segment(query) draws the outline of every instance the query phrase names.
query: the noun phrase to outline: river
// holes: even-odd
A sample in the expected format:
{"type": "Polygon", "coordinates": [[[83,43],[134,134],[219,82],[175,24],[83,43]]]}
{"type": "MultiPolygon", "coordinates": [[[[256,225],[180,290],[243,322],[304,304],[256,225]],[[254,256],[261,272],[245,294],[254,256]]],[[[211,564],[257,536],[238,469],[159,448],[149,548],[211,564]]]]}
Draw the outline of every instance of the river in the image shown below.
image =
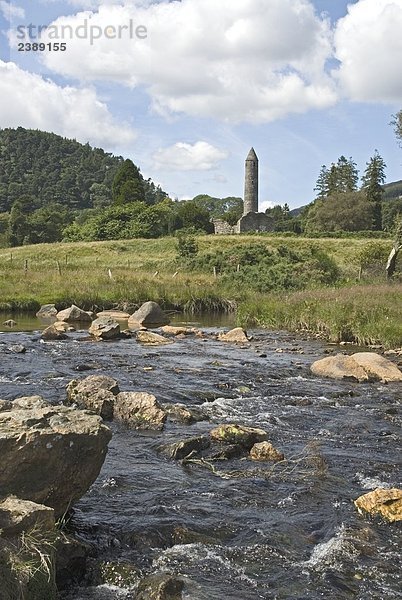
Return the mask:
{"type": "MultiPolygon", "coordinates": [[[[117,379],[121,390],[151,391],[161,402],[181,402],[200,409],[209,420],[186,426],[168,422],[163,433],[139,433],[112,422],[113,436],[99,479],[76,505],[72,523],[82,539],[90,544],[99,559],[132,563],[143,575],[161,571],[179,575],[185,581],[184,600],[329,599],[380,600],[402,598],[400,564],[400,526],[358,515],[351,500],[378,486],[400,486],[400,385],[362,384],[321,379],[310,375],[309,366],[314,360],[339,349],[319,340],[312,340],[281,332],[252,331],[251,346],[242,348],[211,339],[183,338],[166,347],[146,348],[131,339],[107,343],[89,342],[85,332],[72,333],[67,341],[42,343],[39,331],[6,331],[0,334],[0,397],[6,399],[36,394],[55,404],[65,398],[65,386],[71,379],[92,374],[107,374],[117,379]],[[273,471],[259,463],[260,472],[251,472],[257,465],[247,460],[226,461],[218,466],[224,474],[233,470],[232,477],[220,477],[200,465],[182,465],[163,456],[156,450],[161,444],[209,431],[215,424],[234,422],[266,429],[271,442],[289,458],[288,466],[273,471]],[[14,353],[9,349],[16,344],[25,345],[26,353],[14,353]]],[[[68,591],[66,600],[134,599],[132,590],[100,585],[68,591]]]]}

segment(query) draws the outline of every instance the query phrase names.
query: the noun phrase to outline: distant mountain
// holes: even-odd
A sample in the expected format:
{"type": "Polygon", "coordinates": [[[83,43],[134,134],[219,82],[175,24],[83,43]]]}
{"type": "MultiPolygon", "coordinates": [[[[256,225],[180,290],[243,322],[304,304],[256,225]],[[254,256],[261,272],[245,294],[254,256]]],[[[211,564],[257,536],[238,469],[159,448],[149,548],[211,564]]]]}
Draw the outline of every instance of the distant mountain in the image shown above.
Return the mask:
{"type": "Polygon", "coordinates": [[[383,186],[385,191],[384,196],[384,200],[389,200],[402,197],[402,180],[399,181],[390,183],[383,186]]]}
{"type": "MultiPolygon", "coordinates": [[[[0,129],[0,213],[9,211],[15,201],[24,198],[34,210],[52,203],[60,204],[69,209],[82,209],[106,206],[111,203],[111,188],[114,176],[123,160],[121,156],[114,156],[101,149],[53,134],[36,130],[28,130],[20,127],[16,129],[0,129]]],[[[154,204],[168,196],[150,180],[143,180],[147,204],[154,204]]]]}

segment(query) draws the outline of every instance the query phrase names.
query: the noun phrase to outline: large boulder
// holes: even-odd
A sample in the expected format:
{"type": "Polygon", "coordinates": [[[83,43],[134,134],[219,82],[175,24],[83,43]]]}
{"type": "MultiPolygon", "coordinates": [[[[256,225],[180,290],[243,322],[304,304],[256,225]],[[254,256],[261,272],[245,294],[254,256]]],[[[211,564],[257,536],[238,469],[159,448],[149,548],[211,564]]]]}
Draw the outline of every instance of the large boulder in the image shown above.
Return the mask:
{"type": "Polygon", "coordinates": [[[373,515],[379,514],[389,521],[394,522],[402,520],[402,489],[394,488],[388,489],[378,488],[370,492],[361,496],[353,502],[360,513],[366,512],[373,515]]]}
{"type": "Polygon", "coordinates": [[[92,375],[80,380],[75,379],[69,382],[66,388],[67,394],[67,404],[76,404],[81,408],[85,408],[99,414],[104,420],[111,420],[113,416],[115,398],[120,391],[117,381],[109,376],[101,375],[92,375]]]}
{"type": "Polygon", "coordinates": [[[160,335],[153,332],[147,331],[138,331],[136,335],[137,341],[145,345],[155,346],[164,345],[172,343],[172,340],[166,338],[160,335]]]}
{"type": "Polygon", "coordinates": [[[268,433],[261,429],[248,427],[235,424],[224,424],[226,425],[221,425],[215,428],[210,431],[210,436],[213,441],[239,445],[248,450],[252,448],[254,444],[268,440],[268,433]]]}
{"type": "Polygon", "coordinates": [[[170,320],[157,303],[150,301],[145,303],[135,312],[129,317],[128,323],[129,327],[138,327],[138,325],[150,328],[160,327],[169,324],[170,320]]]}
{"type": "Polygon", "coordinates": [[[402,381],[402,373],[394,363],[375,353],[369,352],[362,352],[349,355],[338,354],[334,356],[330,356],[315,362],[310,367],[313,374],[324,377],[328,377],[338,379],[349,379],[360,382],[376,381],[391,382],[402,381]]]}
{"type": "Polygon", "coordinates": [[[120,336],[120,326],[117,321],[109,317],[99,317],[93,321],[88,331],[94,337],[101,340],[106,340],[115,339],[120,336]]]}
{"type": "Polygon", "coordinates": [[[64,406],[50,406],[40,407],[24,402],[24,408],[18,408],[0,413],[0,487],[2,495],[13,495],[54,508],[56,518],[62,516],[88,489],[98,476],[107,452],[107,446],[112,434],[98,415],[64,406]]]}
{"type": "Polygon", "coordinates": [[[154,395],[143,392],[120,392],[115,400],[114,411],[114,417],[123,421],[129,425],[137,429],[152,430],[162,430],[167,417],[165,411],[161,408],[154,395]]]}
{"type": "Polygon", "coordinates": [[[92,318],[90,314],[82,309],[75,305],[71,305],[70,307],[64,310],[58,312],[56,316],[58,321],[75,322],[91,322],[92,318]]]}
{"type": "Polygon", "coordinates": [[[226,333],[220,333],[217,338],[221,341],[235,343],[248,343],[249,339],[246,332],[243,328],[239,327],[233,329],[226,333]]]}
{"type": "Polygon", "coordinates": [[[45,304],[47,305],[42,305],[36,314],[36,317],[46,319],[55,318],[58,312],[58,311],[55,305],[56,304],[45,304]]]}

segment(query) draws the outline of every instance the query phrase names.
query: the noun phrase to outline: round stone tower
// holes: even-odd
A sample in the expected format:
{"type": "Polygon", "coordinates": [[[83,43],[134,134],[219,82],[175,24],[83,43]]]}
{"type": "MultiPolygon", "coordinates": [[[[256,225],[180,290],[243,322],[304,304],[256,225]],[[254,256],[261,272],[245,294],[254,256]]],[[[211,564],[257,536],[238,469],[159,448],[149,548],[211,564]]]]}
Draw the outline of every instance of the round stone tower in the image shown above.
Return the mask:
{"type": "Polygon", "coordinates": [[[251,149],[245,161],[245,187],[244,196],[243,215],[253,212],[258,213],[258,159],[253,147],[251,149]]]}

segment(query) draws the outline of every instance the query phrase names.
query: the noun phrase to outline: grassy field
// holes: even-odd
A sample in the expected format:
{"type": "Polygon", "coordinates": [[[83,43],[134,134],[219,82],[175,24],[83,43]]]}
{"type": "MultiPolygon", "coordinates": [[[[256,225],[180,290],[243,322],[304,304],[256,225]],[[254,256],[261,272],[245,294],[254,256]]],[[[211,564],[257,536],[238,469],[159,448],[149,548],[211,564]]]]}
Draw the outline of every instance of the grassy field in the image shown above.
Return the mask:
{"type": "MultiPolygon", "coordinates": [[[[362,280],[358,282],[361,251],[373,242],[363,239],[319,239],[243,236],[203,236],[197,239],[200,253],[222,250],[257,241],[275,249],[282,244],[294,250],[315,246],[324,251],[335,260],[342,273],[342,283],[339,287],[288,293],[258,294],[223,282],[212,273],[189,272],[176,258],[176,241],[173,237],[153,240],[124,240],[111,242],[75,243],[31,246],[0,250],[0,310],[35,310],[40,304],[55,303],[61,307],[74,303],[87,308],[97,307],[132,306],[147,300],[155,300],[165,307],[196,311],[230,310],[237,306],[239,322],[273,328],[302,329],[323,333],[336,341],[358,341],[362,343],[382,343],[388,347],[402,346],[402,283],[386,285],[380,277],[376,283],[363,272],[362,280]]],[[[379,240],[374,243],[386,254],[391,246],[390,240],[379,240]]]]}

